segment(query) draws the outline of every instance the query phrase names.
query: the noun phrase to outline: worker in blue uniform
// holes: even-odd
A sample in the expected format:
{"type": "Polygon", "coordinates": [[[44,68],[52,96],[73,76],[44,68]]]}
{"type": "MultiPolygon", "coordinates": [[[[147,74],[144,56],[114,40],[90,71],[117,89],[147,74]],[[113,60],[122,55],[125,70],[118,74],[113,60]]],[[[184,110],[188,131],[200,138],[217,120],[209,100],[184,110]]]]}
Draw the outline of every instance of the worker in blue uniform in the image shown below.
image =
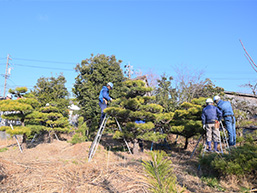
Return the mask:
{"type": "Polygon", "coordinates": [[[215,123],[220,121],[222,117],[222,112],[215,106],[213,106],[213,100],[210,98],[209,97],[206,101],[207,106],[203,109],[201,119],[202,119],[203,129],[206,130],[206,140],[207,146],[208,146],[206,150],[208,151],[212,151],[211,144],[213,140],[214,144],[214,151],[218,153],[219,152],[217,148],[220,141],[220,133],[219,128],[218,126],[217,128],[215,123]]]}
{"type": "Polygon", "coordinates": [[[103,112],[106,107],[107,109],[107,105],[108,101],[112,101],[112,99],[109,95],[109,90],[113,89],[113,84],[114,83],[110,82],[105,86],[103,86],[100,92],[99,97],[99,104],[101,111],[101,123],[104,118],[105,114],[104,112],[103,112]]]}
{"type": "Polygon", "coordinates": [[[224,120],[226,129],[228,133],[229,139],[229,146],[231,147],[235,147],[236,143],[236,121],[232,107],[230,102],[229,101],[225,101],[221,100],[220,96],[215,96],[213,99],[215,103],[216,103],[218,108],[222,111],[222,115],[224,120]]]}

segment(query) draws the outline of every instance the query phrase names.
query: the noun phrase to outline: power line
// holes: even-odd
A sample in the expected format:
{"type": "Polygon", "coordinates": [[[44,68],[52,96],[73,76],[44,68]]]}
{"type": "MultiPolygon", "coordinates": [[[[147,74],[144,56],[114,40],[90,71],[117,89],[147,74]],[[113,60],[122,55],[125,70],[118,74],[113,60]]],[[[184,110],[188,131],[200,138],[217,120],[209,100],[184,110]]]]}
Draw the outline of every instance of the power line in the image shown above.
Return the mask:
{"type": "Polygon", "coordinates": [[[232,81],[237,80],[256,80],[256,78],[213,78],[209,77],[209,79],[214,80],[228,80],[232,81]]]}
{"type": "Polygon", "coordinates": [[[30,65],[18,64],[12,64],[14,65],[27,67],[34,68],[49,69],[56,70],[71,71],[76,71],[71,69],[57,68],[50,67],[36,66],[30,65]]]}
{"type": "Polygon", "coordinates": [[[30,59],[18,58],[14,58],[12,59],[17,60],[29,61],[38,62],[51,63],[66,64],[78,64],[75,62],[67,62],[53,61],[44,60],[30,59]]]}

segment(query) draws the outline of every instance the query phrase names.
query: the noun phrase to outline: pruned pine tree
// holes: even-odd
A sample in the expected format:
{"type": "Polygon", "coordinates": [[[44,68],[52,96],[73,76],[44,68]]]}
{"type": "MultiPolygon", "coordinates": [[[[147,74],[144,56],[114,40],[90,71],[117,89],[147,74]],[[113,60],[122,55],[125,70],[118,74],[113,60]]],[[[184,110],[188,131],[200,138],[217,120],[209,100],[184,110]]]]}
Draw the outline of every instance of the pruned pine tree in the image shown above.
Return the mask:
{"type": "Polygon", "coordinates": [[[32,130],[35,133],[42,132],[45,136],[49,136],[48,141],[49,142],[53,142],[51,141],[55,138],[59,139],[61,133],[68,133],[72,131],[72,130],[67,117],[65,117],[61,114],[56,106],[48,105],[45,106],[38,109],[40,110],[35,111],[28,116],[30,120],[30,122],[34,122],[34,126],[31,126],[32,130]]]}
{"type": "Polygon", "coordinates": [[[113,101],[111,107],[106,108],[104,112],[113,117],[116,117],[121,125],[123,132],[117,131],[115,132],[114,137],[115,138],[125,137],[125,139],[133,143],[133,153],[137,154],[139,150],[139,140],[152,141],[156,142],[160,139],[164,138],[166,136],[158,132],[158,128],[155,127],[156,116],[162,113],[163,107],[157,104],[154,104],[155,96],[146,96],[147,93],[152,91],[152,87],[146,87],[145,83],[141,80],[129,80],[124,82],[124,88],[123,93],[122,91],[123,96],[113,101]],[[145,123],[136,123],[136,121],[142,121],[145,123]]]}
{"type": "Polygon", "coordinates": [[[187,149],[188,143],[189,138],[190,138],[198,134],[203,132],[201,120],[201,116],[203,107],[203,105],[205,105],[206,98],[197,98],[199,99],[194,99],[190,102],[185,102],[180,105],[179,109],[177,109],[174,113],[173,119],[168,123],[170,124],[164,124],[163,126],[165,129],[165,133],[177,134],[178,135],[185,137],[185,144],[184,149],[187,149]]]}
{"type": "Polygon", "coordinates": [[[17,88],[13,90],[14,89],[9,89],[9,93],[13,94],[14,96],[18,98],[18,99],[23,97],[26,93],[28,91],[27,87],[17,87],[17,88]]]}
{"type": "Polygon", "coordinates": [[[121,96],[122,84],[125,78],[120,67],[122,60],[117,60],[115,56],[107,56],[103,54],[99,54],[95,56],[92,53],[91,57],[82,61],[81,64],[78,64],[75,69],[78,74],[75,80],[73,91],[79,104],[81,108],[80,113],[86,120],[91,132],[95,131],[98,127],[100,120],[99,95],[100,92],[103,86],[106,86],[108,82],[112,82],[115,88],[110,91],[110,95],[113,99],[117,98],[121,96]]]}
{"type": "Polygon", "coordinates": [[[15,135],[23,135],[22,146],[24,148],[26,147],[26,143],[27,137],[31,135],[33,131],[31,127],[32,126],[29,122],[29,117],[34,111],[38,106],[39,104],[37,100],[32,98],[20,98],[22,99],[12,100],[4,100],[0,101],[0,111],[2,111],[3,112],[2,119],[6,119],[9,124],[8,125],[10,126],[2,126],[0,129],[1,131],[5,131],[12,136],[15,135]],[[16,125],[17,121],[20,121],[21,125],[16,125]],[[13,126],[13,130],[12,128],[10,124],[14,125],[13,126]]]}
{"type": "Polygon", "coordinates": [[[59,113],[60,113],[66,117],[68,117],[69,111],[68,113],[69,97],[68,99],[69,95],[67,88],[65,86],[66,81],[65,77],[61,74],[59,76],[55,77],[42,77],[38,79],[36,84],[31,92],[32,95],[40,102],[40,106],[43,107],[48,103],[50,104],[54,104],[57,108],[59,113]]]}
{"type": "Polygon", "coordinates": [[[159,104],[164,107],[164,112],[168,112],[175,111],[179,104],[178,103],[178,94],[176,88],[173,88],[172,85],[173,77],[167,77],[165,74],[161,76],[161,79],[157,80],[158,84],[158,85],[155,90],[156,100],[157,104],[159,104]]]}

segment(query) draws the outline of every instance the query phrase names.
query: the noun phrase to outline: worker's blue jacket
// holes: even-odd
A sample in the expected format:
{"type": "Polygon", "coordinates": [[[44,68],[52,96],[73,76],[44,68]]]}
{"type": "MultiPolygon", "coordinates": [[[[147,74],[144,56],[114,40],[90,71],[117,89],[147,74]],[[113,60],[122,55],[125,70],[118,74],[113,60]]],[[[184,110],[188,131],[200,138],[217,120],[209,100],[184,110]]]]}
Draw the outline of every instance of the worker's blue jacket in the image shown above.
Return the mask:
{"type": "Polygon", "coordinates": [[[100,92],[99,99],[100,102],[103,103],[103,98],[105,98],[108,102],[111,98],[109,95],[109,89],[105,86],[103,86],[100,92]]]}
{"type": "Polygon", "coordinates": [[[202,117],[202,124],[204,125],[210,123],[215,123],[215,119],[216,120],[220,121],[222,116],[222,112],[216,107],[212,105],[209,105],[207,106],[203,109],[201,119],[202,117]]]}
{"type": "Polygon", "coordinates": [[[217,104],[217,106],[222,112],[223,117],[229,116],[233,116],[234,115],[232,107],[230,102],[228,101],[219,100],[217,104]]]}

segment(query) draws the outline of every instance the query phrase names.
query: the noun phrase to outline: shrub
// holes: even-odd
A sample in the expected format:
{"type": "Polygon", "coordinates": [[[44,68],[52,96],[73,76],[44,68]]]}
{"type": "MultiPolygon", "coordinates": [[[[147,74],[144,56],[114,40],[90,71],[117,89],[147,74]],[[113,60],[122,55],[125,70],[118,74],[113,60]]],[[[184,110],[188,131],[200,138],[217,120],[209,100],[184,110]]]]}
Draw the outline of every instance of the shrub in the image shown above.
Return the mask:
{"type": "Polygon", "coordinates": [[[220,154],[212,154],[206,155],[202,158],[200,158],[200,164],[204,167],[208,168],[214,175],[216,171],[219,176],[235,175],[239,177],[244,175],[247,176],[254,175],[257,170],[257,145],[250,137],[245,140],[246,141],[244,145],[236,148],[231,149],[228,153],[221,156],[220,154]]]}

